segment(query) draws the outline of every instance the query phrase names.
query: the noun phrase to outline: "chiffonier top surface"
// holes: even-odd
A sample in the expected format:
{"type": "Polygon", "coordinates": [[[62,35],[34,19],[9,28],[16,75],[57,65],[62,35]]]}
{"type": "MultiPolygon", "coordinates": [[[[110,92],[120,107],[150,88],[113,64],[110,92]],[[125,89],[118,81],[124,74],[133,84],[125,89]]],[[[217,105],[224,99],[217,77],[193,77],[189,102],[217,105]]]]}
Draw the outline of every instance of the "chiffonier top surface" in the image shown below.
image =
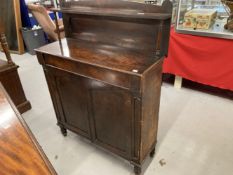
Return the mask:
{"type": "Polygon", "coordinates": [[[59,59],[63,59],[81,62],[109,69],[140,75],[153,64],[163,57],[167,54],[172,6],[169,0],[164,1],[162,5],[151,5],[140,3],[117,0],[68,0],[70,1],[61,0],[60,2],[61,8],[53,11],[61,11],[63,15],[63,19],[66,38],[62,40],[37,49],[37,52],[40,52],[59,57],[59,59]]]}
{"type": "Polygon", "coordinates": [[[152,65],[157,62],[161,58],[154,56],[150,56],[141,52],[114,45],[110,45],[85,41],[81,40],[65,38],[61,40],[61,42],[58,41],[40,48],[37,51],[45,54],[55,56],[60,59],[71,60],[75,62],[80,62],[96,66],[128,73],[137,74],[141,74],[152,65]]]}

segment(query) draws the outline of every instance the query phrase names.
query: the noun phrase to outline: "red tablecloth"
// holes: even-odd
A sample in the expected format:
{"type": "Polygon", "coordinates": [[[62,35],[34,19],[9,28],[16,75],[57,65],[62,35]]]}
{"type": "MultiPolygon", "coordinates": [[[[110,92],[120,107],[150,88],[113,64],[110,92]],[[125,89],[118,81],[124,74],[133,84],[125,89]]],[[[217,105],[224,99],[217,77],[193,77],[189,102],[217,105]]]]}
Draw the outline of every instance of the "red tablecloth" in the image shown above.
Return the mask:
{"type": "Polygon", "coordinates": [[[222,39],[196,36],[181,34],[176,33],[172,27],[170,39],[169,54],[164,63],[163,70],[164,73],[169,73],[180,76],[187,79],[204,84],[224,89],[233,90],[233,40],[222,39]]]}

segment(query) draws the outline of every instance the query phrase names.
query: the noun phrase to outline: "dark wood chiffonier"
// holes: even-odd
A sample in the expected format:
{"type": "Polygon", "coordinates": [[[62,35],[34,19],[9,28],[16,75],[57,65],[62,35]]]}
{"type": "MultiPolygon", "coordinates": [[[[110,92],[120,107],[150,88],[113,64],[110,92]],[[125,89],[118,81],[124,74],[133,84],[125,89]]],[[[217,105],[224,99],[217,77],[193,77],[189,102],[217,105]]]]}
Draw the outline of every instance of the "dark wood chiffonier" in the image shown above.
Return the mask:
{"type": "Polygon", "coordinates": [[[63,134],[67,135],[66,128],[90,140],[94,143],[130,161],[134,166],[135,174],[141,174],[141,166],[147,155],[153,156],[155,148],[157,135],[159,106],[160,100],[161,76],[163,57],[167,54],[172,6],[170,1],[165,1],[162,6],[158,6],[125,1],[105,0],[92,1],[88,0],[84,1],[60,1],[61,8],[54,11],[61,11],[63,14],[66,38],[56,42],[37,49],[37,56],[40,63],[43,66],[59,125],[63,134]]]}

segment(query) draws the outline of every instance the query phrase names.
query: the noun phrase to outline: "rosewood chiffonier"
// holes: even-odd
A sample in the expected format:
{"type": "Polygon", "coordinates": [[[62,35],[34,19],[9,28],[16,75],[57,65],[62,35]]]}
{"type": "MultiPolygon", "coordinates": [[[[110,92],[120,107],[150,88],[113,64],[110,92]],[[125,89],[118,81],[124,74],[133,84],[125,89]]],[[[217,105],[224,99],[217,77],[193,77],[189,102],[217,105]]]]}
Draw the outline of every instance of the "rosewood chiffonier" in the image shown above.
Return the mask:
{"type": "Polygon", "coordinates": [[[66,38],[42,47],[36,50],[38,59],[44,70],[59,125],[63,134],[67,136],[67,129],[72,131],[88,139],[93,143],[122,157],[131,162],[134,166],[135,174],[141,174],[141,167],[145,159],[149,154],[153,157],[157,138],[158,118],[160,100],[161,78],[162,65],[164,56],[167,54],[168,47],[172,5],[170,1],[166,0],[161,6],[116,0],[81,0],[77,1],[73,0],[68,1],[60,0],[60,9],[53,10],[62,12],[65,30],[66,38]]]}

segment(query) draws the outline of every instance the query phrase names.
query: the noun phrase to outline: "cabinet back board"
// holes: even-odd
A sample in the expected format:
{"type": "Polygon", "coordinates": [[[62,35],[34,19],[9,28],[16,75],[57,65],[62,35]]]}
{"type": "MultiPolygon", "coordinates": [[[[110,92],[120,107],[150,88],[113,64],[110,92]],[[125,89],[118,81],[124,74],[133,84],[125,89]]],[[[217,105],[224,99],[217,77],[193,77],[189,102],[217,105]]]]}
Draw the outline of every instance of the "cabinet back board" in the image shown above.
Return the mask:
{"type": "Polygon", "coordinates": [[[65,1],[61,0],[61,8],[60,10],[63,14],[66,37],[85,40],[97,43],[104,43],[107,45],[115,45],[135,50],[145,53],[149,56],[157,55],[158,56],[162,56],[167,55],[170,27],[170,18],[172,10],[171,2],[165,1],[162,6],[151,5],[126,1],[106,0],[101,0],[97,1],[93,0],[69,1],[65,1]]]}

